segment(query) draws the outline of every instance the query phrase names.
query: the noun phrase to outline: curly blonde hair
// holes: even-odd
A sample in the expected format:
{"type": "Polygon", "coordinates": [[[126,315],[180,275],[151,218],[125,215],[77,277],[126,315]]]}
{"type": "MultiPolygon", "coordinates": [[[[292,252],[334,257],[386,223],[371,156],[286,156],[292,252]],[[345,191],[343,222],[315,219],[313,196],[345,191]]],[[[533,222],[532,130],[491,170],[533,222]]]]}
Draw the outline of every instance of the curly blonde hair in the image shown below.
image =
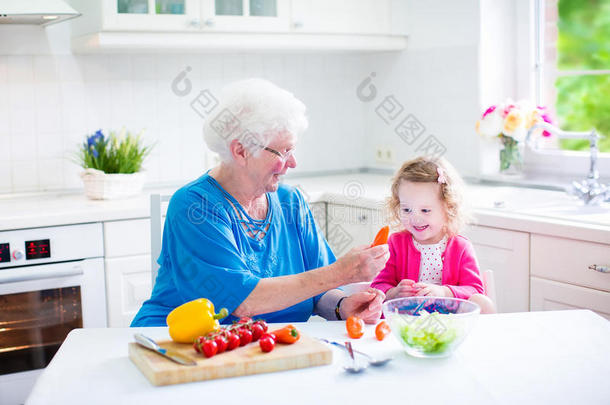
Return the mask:
{"type": "Polygon", "coordinates": [[[440,186],[440,197],[445,207],[448,220],[447,227],[447,233],[449,237],[457,235],[463,227],[470,220],[469,216],[465,211],[463,203],[463,181],[461,177],[450,163],[443,158],[418,157],[404,163],[394,176],[392,181],[391,190],[391,195],[387,202],[387,208],[389,212],[392,225],[396,229],[402,229],[402,225],[400,219],[400,202],[398,194],[399,187],[403,181],[422,183],[429,182],[438,183],[440,186]],[[439,182],[439,168],[444,175],[446,182],[439,182]]]}

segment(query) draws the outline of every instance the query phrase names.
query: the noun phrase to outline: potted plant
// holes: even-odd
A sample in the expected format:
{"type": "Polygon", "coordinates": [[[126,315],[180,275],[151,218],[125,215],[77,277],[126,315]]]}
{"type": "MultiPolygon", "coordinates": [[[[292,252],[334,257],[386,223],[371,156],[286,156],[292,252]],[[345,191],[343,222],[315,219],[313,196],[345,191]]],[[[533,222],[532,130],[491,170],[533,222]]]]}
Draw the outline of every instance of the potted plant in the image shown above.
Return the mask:
{"type": "Polygon", "coordinates": [[[143,162],[153,147],[143,145],[140,139],[140,134],[135,135],[124,129],[117,135],[115,131],[110,131],[109,136],[105,136],[100,129],[92,135],[87,136],[78,153],[78,162],[85,170],[81,175],[84,185],[86,196],[91,199],[114,199],[132,196],[141,192],[146,175],[141,171],[143,162]]]}

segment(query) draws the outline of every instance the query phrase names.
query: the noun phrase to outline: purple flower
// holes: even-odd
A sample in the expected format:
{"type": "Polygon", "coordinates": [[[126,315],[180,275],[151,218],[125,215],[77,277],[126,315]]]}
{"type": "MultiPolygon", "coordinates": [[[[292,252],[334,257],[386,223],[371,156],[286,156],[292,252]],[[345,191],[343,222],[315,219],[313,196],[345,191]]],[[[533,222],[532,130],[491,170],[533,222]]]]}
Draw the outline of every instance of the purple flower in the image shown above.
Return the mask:
{"type": "Polygon", "coordinates": [[[97,143],[104,140],[104,136],[101,130],[102,129],[98,129],[92,136],[87,137],[87,146],[93,156],[97,158],[99,154],[96,148],[97,143]]]}

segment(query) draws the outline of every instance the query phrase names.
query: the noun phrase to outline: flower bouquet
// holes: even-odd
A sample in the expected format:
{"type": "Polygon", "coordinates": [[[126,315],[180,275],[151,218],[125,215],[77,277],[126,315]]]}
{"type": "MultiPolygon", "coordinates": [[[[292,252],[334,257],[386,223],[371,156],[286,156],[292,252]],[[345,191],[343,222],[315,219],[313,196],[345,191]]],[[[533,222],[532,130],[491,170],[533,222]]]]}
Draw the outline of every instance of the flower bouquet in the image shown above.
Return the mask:
{"type": "MultiPolygon", "coordinates": [[[[483,114],[481,118],[476,124],[476,133],[489,138],[497,138],[502,146],[500,150],[500,173],[515,174],[521,172],[523,163],[523,144],[528,131],[538,122],[543,121],[553,123],[545,107],[536,106],[528,101],[521,101],[514,103],[510,99],[503,103],[490,106],[483,114]]],[[[541,130],[542,136],[547,137],[551,135],[549,132],[541,130]]]]}
{"type": "Polygon", "coordinates": [[[141,170],[143,161],[152,149],[152,146],[146,146],[141,143],[140,134],[135,135],[123,129],[118,135],[112,130],[107,138],[100,129],[92,135],[87,136],[78,153],[78,163],[86,170],[80,175],[84,183],[86,196],[91,199],[112,199],[126,197],[138,194],[142,189],[145,176],[141,170]]]}

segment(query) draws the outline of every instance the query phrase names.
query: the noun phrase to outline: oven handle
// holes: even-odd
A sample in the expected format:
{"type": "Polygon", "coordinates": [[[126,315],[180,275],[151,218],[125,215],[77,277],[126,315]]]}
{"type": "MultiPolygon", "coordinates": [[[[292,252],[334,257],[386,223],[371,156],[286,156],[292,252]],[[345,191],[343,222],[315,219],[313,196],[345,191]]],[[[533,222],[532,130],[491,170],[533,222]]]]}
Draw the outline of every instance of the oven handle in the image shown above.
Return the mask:
{"type": "Polygon", "coordinates": [[[24,268],[11,269],[0,271],[0,284],[14,282],[66,277],[77,276],[84,274],[83,268],[81,264],[66,265],[65,263],[63,264],[43,265],[24,268]]]}

